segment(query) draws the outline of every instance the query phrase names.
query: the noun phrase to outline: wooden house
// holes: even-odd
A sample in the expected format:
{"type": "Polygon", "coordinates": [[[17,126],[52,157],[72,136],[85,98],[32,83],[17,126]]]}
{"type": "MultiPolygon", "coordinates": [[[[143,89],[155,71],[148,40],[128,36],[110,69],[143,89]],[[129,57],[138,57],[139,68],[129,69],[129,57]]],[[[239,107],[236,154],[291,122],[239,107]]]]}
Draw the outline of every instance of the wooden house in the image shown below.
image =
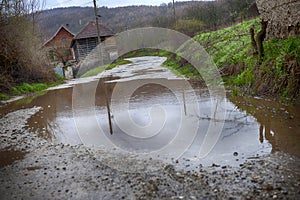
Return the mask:
{"type": "Polygon", "coordinates": [[[58,63],[62,63],[65,65],[67,61],[76,59],[72,48],[70,48],[70,45],[75,35],[66,27],[65,26],[61,26],[58,30],[49,40],[44,43],[43,48],[45,48],[49,53],[49,57],[51,62],[55,64],[58,63]]]}
{"type": "MultiPolygon", "coordinates": [[[[77,34],[76,34],[72,41],[71,46],[74,52],[76,61],[81,61],[85,58],[94,50],[98,43],[98,35],[96,22],[92,21],[91,21],[77,34]]],[[[115,41],[113,35],[114,37],[113,31],[108,28],[102,24],[99,23],[99,29],[101,42],[104,44],[104,49],[103,49],[101,54],[105,56],[105,55],[109,55],[110,47],[115,47],[115,41]]]]}

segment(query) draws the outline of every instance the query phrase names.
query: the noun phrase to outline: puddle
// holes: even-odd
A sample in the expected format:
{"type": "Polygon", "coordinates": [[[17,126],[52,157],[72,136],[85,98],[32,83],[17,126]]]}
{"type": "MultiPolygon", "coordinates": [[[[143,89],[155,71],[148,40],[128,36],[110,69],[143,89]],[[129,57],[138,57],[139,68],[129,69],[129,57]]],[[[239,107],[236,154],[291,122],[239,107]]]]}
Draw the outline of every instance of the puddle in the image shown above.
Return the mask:
{"type": "MultiPolygon", "coordinates": [[[[216,144],[210,153],[203,160],[197,157],[209,125],[210,119],[209,115],[211,103],[207,90],[196,86],[193,90],[179,87],[172,91],[158,82],[177,86],[181,86],[184,80],[174,75],[168,70],[160,66],[164,58],[155,57],[133,58],[133,63],[128,65],[119,67],[105,73],[106,78],[99,80],[95,77],[88,79],[90,81],[75,80],[64,86],[49,91],[45,94],[21,103],[19,101],[8,104],[0,109],[1,115],[22,108],[29,108],[40,105],[43,109],[33,116],[28,122],[28,127],[38,132],[39,136],[49,140],[74,145],[83,143],[79,135],[73,110],[74,104],[73,97],[74,87],[80,92],[77,97],[83,100],[81,110],[84,112],[90,109],[89,103],[94,104],[94,112],[98,128],[93,124],[90,115],[83,113],[81,121],[89,130],[96,132],[100,126],[104,134],[103,138],[96,136],[93,140],[109,140],[112,144],[128,151],[143,153],[160,149],[169,144],[176,136],[176,130],[182,126],[194,126],[197,120],[197,132],[191,143],[187,147],[179,162],[184,168],[195,168],[200,164],[208,166],[214,163],[225,165],[237,166],[245,160],[278,151],[282,151],[300,157],[300,106],[283,106],[275,102],[252,98],[235,98],[229,96],[226,100],[226,108],[227,116],[223,130],[216,144]],[[116,90],[116,84],[121,91],[139,84],[146,79],[148,83],[137,89],[129,96],[124,95],[115,97],[112,92],[116,90]],[[146,132],[141,133],[134,131],[128,134],[128,130],[134,130],[129,126],[133,122],[138,126],[156,133],[146,132]],[[111,134],[108,120],[106,98],[111,104],[111,117],[113,134],[111,134]],[[96,84],[95,96],[87,96],[87,89],[96,84]],[[126,106],[122,100],[129,98],[128,113],[123,112],[122,106],[126,106]],[[189,96],[194,92],[197,96],[197,101],[189,96]],[[183,112],[184,123],[180,120],[183,112]],[[174,94],[181,94],[181,99],[174,94]],[[184,112],[181,108],[185,103],[184,112]],[[128,120],[127,113],[132,119],[128,120]],[[199,110],[194,109],[196,104],[199,110]],[[163,128],[158,127],[163,123],[163,128]]],[[[186,134],[190,135],[189,128],[185,128],[186,134]]],[[[169,155],[161,155],[162,158],[169,155]]],[[[174,152],[178,149],[172,148],[174,152]]]]}
{"type": "Polygon", "coordinates": [[[259,142],[264,143],[269,142],[272,146],[272,152],[281,151],[300,157],[300,144],[299,146],[300,138],[300,104],[287,106],[270,100],[264,100],[260,98],[237,97],[227,96],[236,106],[238,110],[244,111],[255,118],[259,125],[259,142]]]}
{"type": "Polygon", "coordinates": [[[6,166],[10,165],[14,162],[18,160],[19,160],[23,159],[26,154],[25,152],[12,150],[7,150],[3,149],[5,150],[0,150],[0,168],[2,168],[6,166]]]}

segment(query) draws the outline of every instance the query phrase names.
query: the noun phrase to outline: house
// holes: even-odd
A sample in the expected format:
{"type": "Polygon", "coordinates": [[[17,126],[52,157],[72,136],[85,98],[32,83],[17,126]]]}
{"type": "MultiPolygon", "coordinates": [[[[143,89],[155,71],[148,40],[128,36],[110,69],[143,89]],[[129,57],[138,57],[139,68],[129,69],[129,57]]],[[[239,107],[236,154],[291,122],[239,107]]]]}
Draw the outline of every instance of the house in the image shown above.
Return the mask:
{"type": "MultiPolygon", "coordinates": [[[[74,52],[76,61],[80,62],[81,61],[89,55],[90,55],[93,50],[94,50],[98,43],[98,35],[97,26],[95,21],[91,21],[77,34],[76,34],[72,41],[71,46],[74,52]]],[[[101,59],[109,59],[109,56],[110,52],[115,52],[116,45],[114,37],[114,33],[108,28],[102,24],[98,23],[99,27],[100,37],[102,43],[104,47],[101,47],[101,54],[103,58],[101,59]]]]}
{"type": "Polygon", "coordinates": [[[68,29],[68,24],[67,27],[63,26],[61,26],[58,30],[48,41],[44,43],[43,48],[45,49],[49,52],[49,56],[50,60],[53,64],[63,63],[64,66],[69,60],[74,60],[75,58],[73,50],[70,46],[71,42],[75,35],[68,29]]]}

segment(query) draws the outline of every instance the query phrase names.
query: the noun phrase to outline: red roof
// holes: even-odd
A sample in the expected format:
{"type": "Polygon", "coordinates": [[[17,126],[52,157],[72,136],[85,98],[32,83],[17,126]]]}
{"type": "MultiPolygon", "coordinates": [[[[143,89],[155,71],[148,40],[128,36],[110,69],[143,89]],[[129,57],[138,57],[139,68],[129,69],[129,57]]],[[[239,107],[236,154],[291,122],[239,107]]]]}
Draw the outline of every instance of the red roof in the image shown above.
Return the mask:
{"type": "MultiPolygon", "coordinates": [[[[98,37],[97,30],[96,22],[92,21],[90,21],[79,33],[75,35],[74,40],[81,39],[89,38],[98,37]]],[[[108,28],[104,26],[105,25],[99,23],[100,35],[101,36],[112,36],[114,35],[112,31],[108,28]]]]}
{"type": "Polygon", "coordinates": [[[47,46],[51,41],[55,39],[55,38],[58,34],[59,33],[62,31],[63,31],[67,32],[70,36],[72,39],[74,36],[74,34],[67,28],[63,26],[61,26],[53,36],[43,44],[43,46],[47,46]]]}

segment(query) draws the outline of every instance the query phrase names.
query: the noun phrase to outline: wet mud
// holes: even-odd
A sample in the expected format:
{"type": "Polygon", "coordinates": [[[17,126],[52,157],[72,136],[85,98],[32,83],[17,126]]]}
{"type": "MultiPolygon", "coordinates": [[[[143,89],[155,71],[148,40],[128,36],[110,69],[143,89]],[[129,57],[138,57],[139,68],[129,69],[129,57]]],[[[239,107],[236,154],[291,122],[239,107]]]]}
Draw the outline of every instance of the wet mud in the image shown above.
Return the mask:
{"type": "MultiPolygon", "coordinates": [[[[300,199],[299,135],[300,125],[299,105],[286,106],[269,100],[247,97],[232,97],[228,94],[226,108],[227,116],[223,130],[212,151],[204,158],[197,157],[210,117],[208,109],[211,100],[207,89],[193,85],[193,91],[178,88],[175,92],[159,84],[152,83],[146,84],[136,90],[129,98],[129,112],[134,122],[143,127],[151,123],[151,108],[157,101],[167,114],[165,126],[146,143],[141,140],[132,140],[132,137],[149,136],[147,132],[128,137],[116,122],[117,118],[124,120],[113,106],[111,113],[113,134],[109,133],[106,99],[119,105],[120,98],[114,98],[113,93],[117,86],[125,88],[129,85],[135,85],[146,79],[165,82],[172,81],[174,85],[181,85],[182,78],[175,76],[160,65],[164,58],[147,57],[134,60],[130,66],[132,70],[122,66],[106,72],[105,78],[96,77],[75,81],[32,97],[12,102],[0,108],[0,162],[0,199],[159,199],[267,199],[300,199]],[[88,88],[92,85],[96,85],[95,94],[90,100],[94,103],[94,111],[98,125],[104,130],[104,136],[114,143],[114,148],[103,146],[97,148],[85,146],[74,120],[74,87],[88,88]],[[186,122],[196,119],[201,121],[195,137],[181,157],[177,158],[166,155],[155,155],[147,156],[142,153],[161,148],[174,137],[173,133],[180,121],[176,117],[180,113],[187,118],[186,122]],[[195,112],[191,109],[196,101],[188,95],[193,92],[199,97],[197,101],[200,111],[195,112]],[[173,94],[181,94],[180,98],[173,94]]],[[[87,119],[83,124],[89,124],[87,119]]]]}

